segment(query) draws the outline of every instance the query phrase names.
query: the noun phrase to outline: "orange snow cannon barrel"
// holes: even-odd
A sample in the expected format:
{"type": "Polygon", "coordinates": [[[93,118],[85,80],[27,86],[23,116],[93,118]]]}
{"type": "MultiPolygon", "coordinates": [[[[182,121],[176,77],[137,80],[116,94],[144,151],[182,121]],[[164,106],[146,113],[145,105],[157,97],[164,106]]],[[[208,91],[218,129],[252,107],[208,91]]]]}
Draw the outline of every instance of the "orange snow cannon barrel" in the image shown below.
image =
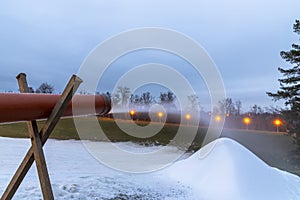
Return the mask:
{"type": "MultiPolygon", "coordinates": [[[[0,93],[0,123],[7,122],[28,121],[30,120],[45,119],[49,116],[56,104],[60,97],[60,95],[56,94],[47,94],[25,93],[0,93]]],[[[73,109],[74,111],[74,115],[105,115],[110,111],[111,107],[111,102],[109,97],[105,95],[74,95],[72,100],[67,107],[64,112],[62,116],[64,117],[69,116],[73,116],[73,109]],[[76,108],[74,110],[74,104],[76,108]]]]}

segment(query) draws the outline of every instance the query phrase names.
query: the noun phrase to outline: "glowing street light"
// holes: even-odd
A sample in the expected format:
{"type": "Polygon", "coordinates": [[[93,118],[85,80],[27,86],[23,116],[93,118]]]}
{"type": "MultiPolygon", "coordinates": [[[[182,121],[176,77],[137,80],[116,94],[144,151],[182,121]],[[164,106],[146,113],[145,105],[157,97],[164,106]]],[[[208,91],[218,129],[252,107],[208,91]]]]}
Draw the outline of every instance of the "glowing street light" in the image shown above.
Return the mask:
{"type": "Polygon", "coordinates": [[[130,115],[132,120],[135,120],[134,117],[136,113],[135,110],[131,109],[129,112],[130,115]]]}
{"type": "Polygon", "coordinates": [[[134,110],[130,110],[130,112],[129,112],[132,117],[135,113],[135,111],[134,110]]]}
{"type": "Polygon", "coordinates": [[[157,114],[159,118],[162,118],[163,116],[163,112],[158,112],[157,114]]]}
{"type": "Polygon", "coordinates": [[[191,119],[191,115],[190,114],[186,114],[185,117],[188,121],[189,120],[191,119]]]}
{"type": "Polygon", "coordinates": [[[157,113],[157,115],[159,119],[159,120],[161,124],[161,119],[164,115],[164,113],[160,111],[160,112],[157,113]]]}
{"type": "Polygon", "coordinates": [[[215,115],[215,120],[216,122],[220,122],[221,120],[221,116],[217,115],[216,117],[215,115]]]}
{"type": "Polygon", "coordinates": [[[190,114],[186,114],[185,117],[187,121],[187,125],[189,125],[189,120],[191,119],[191,115],[190,114]]]}
{"type": "Polygon", "coordinates": [[[277,134],[278,132],[278,127],[282,125],[282,121],[280,119],[276,119],[274,121],[274,125],[276,126],[277,134]]]}
{"type": "Polygon", "coordinates": [[[249,117],[245,117],[243,120],[244,124],[246,124],[247,129],[248,131],[248,126],[251,122],[251,119],[249,117]]]}

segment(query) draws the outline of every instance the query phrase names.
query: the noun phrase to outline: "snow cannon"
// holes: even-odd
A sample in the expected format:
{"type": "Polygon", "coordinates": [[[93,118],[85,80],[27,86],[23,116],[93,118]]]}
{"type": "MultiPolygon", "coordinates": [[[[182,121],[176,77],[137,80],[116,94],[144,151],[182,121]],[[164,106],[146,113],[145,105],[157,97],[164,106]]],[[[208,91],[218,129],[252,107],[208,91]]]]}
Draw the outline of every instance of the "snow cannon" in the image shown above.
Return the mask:
{"type": "MultiPolygon", "coordinates": [[[[27,121],[39,119],[44,119],[48,118],[59,99],[61,95],[57,94],[26,93],[0,93],[0,123],[8,122],[27,121]]],[[[74,95],[72,100],[64,111],[62,117],[74,116],[87,115],[104,115],[108,113],[111,109],[111,102],[109,97],[105,95],[74,95]]]]}

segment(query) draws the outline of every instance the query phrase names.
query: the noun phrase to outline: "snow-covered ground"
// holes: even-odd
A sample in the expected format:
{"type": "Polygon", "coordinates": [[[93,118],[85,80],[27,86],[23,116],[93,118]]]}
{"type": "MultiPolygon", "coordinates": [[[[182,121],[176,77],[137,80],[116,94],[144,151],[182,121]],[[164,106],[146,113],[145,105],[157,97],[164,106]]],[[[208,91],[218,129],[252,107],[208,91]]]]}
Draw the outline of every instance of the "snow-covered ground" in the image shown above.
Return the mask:
{"type": "MultiPolygon", "coordinates": [[[[67,141],[49,140],[45,147],[45,152],[49,171],[54,193],[56,199],[178,199],[232,199],[300,199],[300,178],[292,174],[270,167],[241,145],[232,140],[223,138],[217,140],[210,144],[214,147],[207,146],[186,159],[179,161],[167,168],[156,172],[141,174],[133,174],[120,172],[109,168],[94,159],[86,150],[80,141],[71,140],[67,141]],[[205,157],[202,151],[211,150],[205,157]]],[[[2,194],[11,177],[30,145],[30,141],[26,139],[0,138],[0,193],[2,194]]],[[[42,198],[35,167],[32,167],[16,194],[14,199],[38,199],[42,198]]],[[[129,147],[132,151],[136,150],[148,152],[157,150],[158,146],[143,147],[130,143],[124,143],[119,145],[129,147]]],[[[168,153],[177,152],[173,146],[168,153]]],[[[114,155],[113,159],[119,162],[118,155],[114,155]]],[[[106,145],[104,142],[99,145],[106,145]]]]}

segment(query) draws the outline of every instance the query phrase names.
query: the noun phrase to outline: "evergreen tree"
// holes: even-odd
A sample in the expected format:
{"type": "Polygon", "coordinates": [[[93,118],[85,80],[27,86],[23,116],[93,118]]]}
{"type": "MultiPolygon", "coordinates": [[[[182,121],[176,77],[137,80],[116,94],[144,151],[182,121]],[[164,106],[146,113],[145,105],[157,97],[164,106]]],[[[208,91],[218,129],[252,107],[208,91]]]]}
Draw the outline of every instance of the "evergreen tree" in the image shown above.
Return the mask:
{"type": "MultiPolygon", "coordinates": [[[[285,104],[289,108],[281,111],[283,115],[287,124],[287,128],[289,129],[291,134],[293,134],[298,143],[300,144],[300,122],[299,124],[300,118],[300,44],[292,44],[292,49],[288,51],[281,51],[280,53],[281,57],[293,66],[287,69],[278,68],[279,72],[283,75],[284,78],[278,80],[280,84],[280,89],[275,93],[267,92],[268,95],[272,97],[275,101],[281,99],[285,100],[285,104]]],[[[300,35],[300,21],[297,19],[293,27],[295,33],[300,35]]]]}

